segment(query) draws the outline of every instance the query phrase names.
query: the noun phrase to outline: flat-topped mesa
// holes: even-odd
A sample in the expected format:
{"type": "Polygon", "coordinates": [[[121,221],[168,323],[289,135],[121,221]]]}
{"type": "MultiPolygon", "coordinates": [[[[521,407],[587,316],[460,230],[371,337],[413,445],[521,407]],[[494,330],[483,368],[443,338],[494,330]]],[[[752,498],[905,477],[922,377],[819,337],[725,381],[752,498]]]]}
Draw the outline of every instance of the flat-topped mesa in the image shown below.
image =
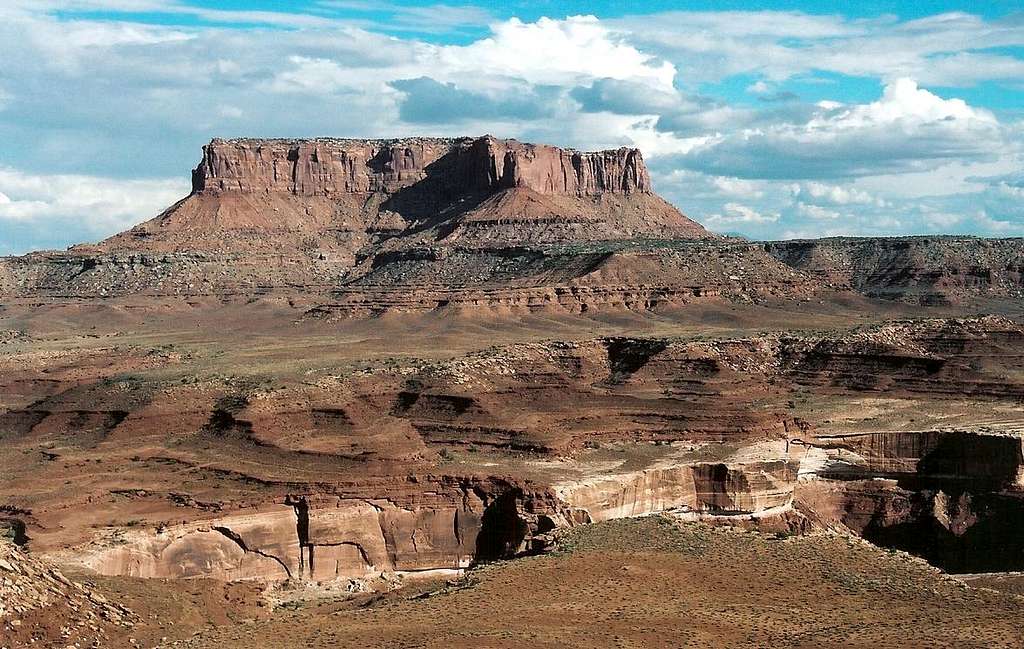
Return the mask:
{"type": "Polygon", "coordinates": [[[493,190],[527,188],[541,194],[583,196],[616,193],[650,192],[650,179],[640,151],[628,148],[587,153],[545,145],[536,145],[486,136],[474,139],[413,138],[396,140],[311,139],[305,140],[249,139],[230,140],[214,139],[204,149],[203,159],[193,173],[193,192],[289,193],[299,195],[325,195],[384,191],[389,193],[423,180],[434,173],[447,175],[446,180],[467,190],[493,190]]]}
{"type": "Polygon", "coordinates": [[[323,291],[358,280],[377,286],[410,283],[445,291],[496,269],[500,288],[524,281],[571,281],[594,270],[571,252],[563,275],[548,268],[535,279],[539,267],[517,251],[494,253],[534,245],[574,246],[588,242],[710,239],[716,237],[654,193],[640,151],[626,148],[589,153],[486,136],[477,138],[416,138],[372,140],[322,138],[303,140],[265,139],[211,140],[193,172],[193,191],[157,216],[94,245],[76,247],[69,261],[44,269],[20,265],[14,270],[0,266],[0,292],[10,285],[63,286],[64,281],[100,280],[109,292],[163,292],[173,283],[175,293],[203,290],[217,295],[267,285],[323,291]],[[458,270],[448,255],[429,252],[437,248],[475,251],[458,270]],[[147,259],[170,254],[183,255],[157,274],[147,259]],[[78,255],[119,255],[108,264],[99,257],[82,261],[78,255]]]}
{"type": "Polygon", "coordinates": [[[213,140],[203,148],[203,158],[193,173],[193,192],[282,192],[305,195],[383,191],[391,191],[422,179],[427,166],[452,150],[457,140],[419,138],[407,140],[353,140],[319,138],[304,140],[257,139],[213,140]]]}

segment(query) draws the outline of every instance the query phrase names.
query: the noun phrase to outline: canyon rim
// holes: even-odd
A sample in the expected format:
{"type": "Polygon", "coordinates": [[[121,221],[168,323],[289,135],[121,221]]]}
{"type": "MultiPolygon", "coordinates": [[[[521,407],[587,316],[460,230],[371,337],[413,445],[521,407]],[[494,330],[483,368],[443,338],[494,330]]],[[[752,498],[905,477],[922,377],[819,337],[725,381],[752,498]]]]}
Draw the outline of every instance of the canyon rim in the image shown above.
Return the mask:
{"type": "Polygon", "coordinates": [[[0,647],[1021,647],[1024,639],[1024,256],[1019,89],[1006,79],[1022,65],[1023,34],[1016,13],[962,6],[931,15],[918,8],[716,9],[594,6],[594,16],[549,17],[488,6],[306,2],[287,10],[254,0],[226,8],[199,0],[148,4],[87,2],[0,9],[10,27],[12,74],[0,74],[0,130],[12,143],[0,163],[0,647]],[[58,119],[42,103],[53,87],[80,98],[58,119]]]}

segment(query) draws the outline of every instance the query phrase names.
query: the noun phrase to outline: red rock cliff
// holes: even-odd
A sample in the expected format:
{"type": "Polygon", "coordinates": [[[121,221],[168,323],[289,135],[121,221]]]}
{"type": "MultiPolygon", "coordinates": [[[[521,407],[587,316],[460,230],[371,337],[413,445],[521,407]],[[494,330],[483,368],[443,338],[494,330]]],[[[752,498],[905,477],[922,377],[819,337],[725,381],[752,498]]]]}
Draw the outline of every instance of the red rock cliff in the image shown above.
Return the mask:
{"type": "Polygon", "coordinates": [[[226,140],[216,139],[204,148],[203,159],[193,173],[193,192],[284,192],[301,195],[323,195],[380,191],[391,192],[421,180],[443,167],[450,180],[466,188],[487,189],[528,188],[542,194],[581,196],[614,193],[650,192],[650,179],[640,151],[628,148],[588,153],[485,136],[477,139],[414,138],[402,140],[346,140],[340,139],[274,140],[256,139],[226,140]]]}

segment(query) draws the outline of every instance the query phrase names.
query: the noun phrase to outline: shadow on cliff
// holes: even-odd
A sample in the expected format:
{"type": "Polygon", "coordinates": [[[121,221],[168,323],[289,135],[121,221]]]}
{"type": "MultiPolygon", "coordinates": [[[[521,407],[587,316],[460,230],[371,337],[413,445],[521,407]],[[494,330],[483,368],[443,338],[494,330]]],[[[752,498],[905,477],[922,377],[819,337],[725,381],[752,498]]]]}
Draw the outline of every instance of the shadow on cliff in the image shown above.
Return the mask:
{"type": "MultiPolygon", "coordinates": [[[[488,171],[479,167],[484,163],[475,156],[472,148],[468,150],[455,148],[423,168],[425,178],[413,184],[395,191],[381,206],[381,210],[396,212],[412,226],[397,236],[405,236],[433,228],[443,223],[457,220],[460,216],[475,209],[495,191],[488,181],[488,171]]],[[[376,169],[385,162],[374,158],[369,163],[370,169],[376,169]]],[[[444,238],[443,231],[438,238],[444,238]]],[[[376,157],[384,156],[384,151],[376,157]]]]}
{"type": "Polygon", "coordinates": [[[528,525],[519,516],[518,502],[522,497],[522,493],[512,490],[502,494],[493,500],[484,510],[481,520],[481,527],[476,539],[475,564],[485,563],[514,557],[518,552],[529,531],[528,525]]]}
{"type": "MultiPolygon", "coordinates": [[[[993,494],[968,495],[969,509],[958,512],[960,521],[948,526],[943,524],[930,512],[922,512],[905,522],[888,526],[872,523],[863,532],[863,537],[877,546],[902,550],[924,559],[933,565],[951,573],[980,573],[1024,570],[1024,503],[1017,498],[993,494]]],[[[952,494],[950,500],[960,500],[964,494],[952,494]]]]}

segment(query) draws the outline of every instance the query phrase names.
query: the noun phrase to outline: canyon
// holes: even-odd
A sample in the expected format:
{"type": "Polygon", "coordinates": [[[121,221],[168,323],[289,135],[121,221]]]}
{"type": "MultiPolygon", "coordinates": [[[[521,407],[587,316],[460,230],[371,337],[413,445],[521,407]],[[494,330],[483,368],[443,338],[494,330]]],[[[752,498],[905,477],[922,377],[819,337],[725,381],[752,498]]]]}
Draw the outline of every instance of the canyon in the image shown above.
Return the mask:
{"type": "Polygon", "coordinates": [[[140,579],[223,593],[234,582],[386,594],[402,584],[467,577],[501,560],[561,552],[568,540],[619,520],[662,515],[674,524],[749,530],[766,538],[844,538],[907,551],[951,573],[999,573],[1024,569],[1019,522],[1024,500],[1024,240],[930,237],[754,242],[711,233],[655,194],[640,151],[628,148],[588,153],[485,136],[478,138],[212,140],[192,175],[193,192],[158,216],[99,243],[0,259],[0,527],[20,561],[45,560],[67,572],[135,593],[140,579]]]}

